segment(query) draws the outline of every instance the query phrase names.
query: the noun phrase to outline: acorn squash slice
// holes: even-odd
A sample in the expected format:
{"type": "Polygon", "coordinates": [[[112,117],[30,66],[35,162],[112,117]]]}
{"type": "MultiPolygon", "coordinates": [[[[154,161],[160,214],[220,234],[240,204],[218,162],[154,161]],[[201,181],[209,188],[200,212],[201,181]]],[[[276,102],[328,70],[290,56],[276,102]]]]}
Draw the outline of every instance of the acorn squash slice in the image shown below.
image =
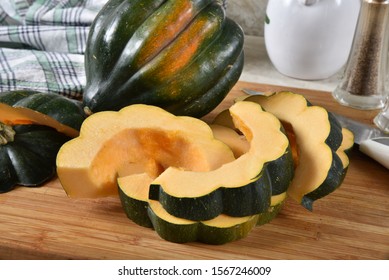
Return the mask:
{"type": "Polygon", "coordinates": [[[57,155],[57,171],[59,179],[68,196],[78,198],[82,197],[89,198],[113,195],[118,193],[117,178],[138,173],[147,173],[150,177],[155,178],[167,168],[171,166],[186,170],[203,171],[209,171],[235,159],[231,150],[224,143],[215,139],[209,126],[204,122],[198,119],[189,117],[178,117],[160,108],[154,106],[138,104],[129,106],[117,112],[109,111],[99,112],[92,115],[85,120],[81,128],[79,137],[73,139],[62,146],[57,155]]]}
{"type": "Polygon", "coordinates": [[[337,152],[341,145],[343,140],[342,127],[332,115],[325,108],[318,106],[312,106],[306,98],[302,95],[290,92],[278,92],[268,96],[250,96],[243,100],[254,102],[259,104],[267,111],[273,114],[285,124],[286,129],[293,129],[286,134],[295,136],[295,142],[294,148],[298,150],[294,152],[298,159],[295,165],[295,175],[291,185],[288,189],[288,195],[307,209],[312,210],[313,202],[331,193],[340,186],[345,176],[343,163],[337,152]]]}
{"type": "Polygon", "coordinates": [[[86,116],[85,115],[80,101],[71,99],[57,94],[23,90],[0,93],[0,121],[5,124],[12,126],[29,124],[42,125],[54,128],[59,132],[72,137],[78,136],[80,127],[86,116]]]}
{"type": "MultiPolygon", "coordinates": [[[[257,225],[266,224],[275,218],[281,210],[287,197],[287,189],[289,186],[293,176],[294,169],[290,168],[290,162],[293,161],[291,150],[288,148],[288,152],[278,159],[269,163],[268,164],[267,172],[272,188],[272,193],[270,206],[266,212],[260,214],[257,221],[257,225]]],[[[245,137],[234,127],[232,118],[230,114],[227,114],[229,110],[225,110],[217,115],[210,126],[211,127],[216,138],[225,143],[231,148],[236,158],[247,152],[249,149],[249,143],[245,137]]]]}
{"type": "Polygon", "coordinates": [[[255,215],[246,217],[231,217],[223,214],[211,220],[205,221],[193,221],[172,216],[166,211],[158,201],[148,199],[148,195],[149,187],[154,179],[145,173],[140,173],[118,178],[119,190],[120,197],[125,213],[129,219],[141,226],[153,228],[162,239],[177,243],[182,243],[198,241],[203,243],[212,244],[222,244],[243,238],[248,235],[252,228],[256,225],[259,215],[255,215]]]}
{"type": "MultiPolygon", "coordinates": [[[[271,180],[268,172],[269,164],[274,161],[283,157],[285,153],[289,153],[289,142],[282,130],[282,126],[278,119],[271,114],[263,111],[259,105],[252,102],[238,102],[229,108],[235,125],[245,136],[250,144],[250,149],[234,161],[224,164],[220,168],[206,172],[199,172],[179,169],[172,167],[167,169],[151,183],[149,198],[160,202],[169,214],[174,216],[190,220],[202,221],[212,219],[222,214],[237,217],[248,216],[266,212],[270,205],[271,195],[271,180]]],[[[287,156],[285,165],[288,170],[293,170],[293,162],[287,156]]],[[[283,169],[281,174],[277,174],[279,177],[292,173],[283,169]]]]}

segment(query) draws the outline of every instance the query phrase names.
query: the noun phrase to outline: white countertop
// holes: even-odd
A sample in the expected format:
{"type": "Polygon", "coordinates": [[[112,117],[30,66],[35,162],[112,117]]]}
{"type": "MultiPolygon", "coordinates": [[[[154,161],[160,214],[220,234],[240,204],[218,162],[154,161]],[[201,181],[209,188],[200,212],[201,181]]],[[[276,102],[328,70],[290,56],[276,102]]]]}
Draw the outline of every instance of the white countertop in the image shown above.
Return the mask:
{"type": "Polygon", "coordinates": [[[343,73],[343,70],[331,77],[327,79],[311,81],[294,79],[286,76],[277,71],[271,62],[267,54],[263,37],[251,36],[246,36],[244,48],[245,54],[245,63],[242,75],[239,80],[243,81],[268,84],[287,86],[301,88],[305,88],[317,90],[322,90],[332,92],[338,84],[343,73]]]}

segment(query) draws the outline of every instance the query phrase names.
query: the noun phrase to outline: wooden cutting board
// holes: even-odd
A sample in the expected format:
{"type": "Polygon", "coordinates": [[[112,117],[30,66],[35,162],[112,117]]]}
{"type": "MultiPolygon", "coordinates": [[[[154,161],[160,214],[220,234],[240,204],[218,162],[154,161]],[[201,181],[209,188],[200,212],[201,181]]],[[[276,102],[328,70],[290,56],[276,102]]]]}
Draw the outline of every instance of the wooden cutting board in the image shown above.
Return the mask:
{"type": "MultiPolygon", "coordinates": [[[[351,164],[343,185],[333,193],[315,203],[312,213],[289,199],[278,217],[269,224],[256,228],[244,239],[223,245],[215,246],[198,243],[176,244],[162,240],[153,230],[136,225],[125,216],[117,197],[92,200],[75,200],[68,198],[56,178],[40,188],[30,188],[20,187],[8,193],[0,194],[0,259],[389,259],[389,171],[355,149],[350,156],[351,164]]],[[[377,111],[359,111],[341,106],[334,101],[329,92],[324,92],[239,82],[219,107],[204,119],[211,120],[217,112],[230,106],[235,98],[242,95],[241,88],[249,88],[265,91],[288,89],[303,94],[314,104],[321,105],[328,109],[367,123],[371,122],[377,111]]]]}

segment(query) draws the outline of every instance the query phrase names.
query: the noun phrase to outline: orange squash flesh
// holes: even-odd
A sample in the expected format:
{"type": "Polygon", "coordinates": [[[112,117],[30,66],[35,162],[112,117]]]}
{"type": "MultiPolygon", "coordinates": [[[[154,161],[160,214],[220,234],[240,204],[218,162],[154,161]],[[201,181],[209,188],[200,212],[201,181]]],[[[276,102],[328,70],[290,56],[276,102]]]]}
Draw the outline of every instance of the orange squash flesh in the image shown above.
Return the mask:
{"type": "Polygon", "coordinates": [[[62,133],[72,137],[78,136],[79,132],[75,129],[69,126],[67,126],[52,118],[46,115],[36,111],[27,108],[19,107],[13,107],[8,105],[4,103],[0,103],[0,121],[8,125],[25,125],[32,124],[43,125],[51,127],[62,133]]]}
{"type": "Polygon", "coordinates": [[[154,178],[170,166],[174,166],[184,169],[199,171],[208,171],[234,159],[232,151],[223,143],[215,139],[209,126],[201,120],[187,117],[177,117],[157,107],[139,104],[127,107],[118,112],[108,111],[96,113],[87,118],[80,129],[80,136],[66,143],[61,148],[57,156],[57,173],[63,188],[70,197],[99,197],[117,194],[117,177],[140,173],[145,173],[154,178]]]}

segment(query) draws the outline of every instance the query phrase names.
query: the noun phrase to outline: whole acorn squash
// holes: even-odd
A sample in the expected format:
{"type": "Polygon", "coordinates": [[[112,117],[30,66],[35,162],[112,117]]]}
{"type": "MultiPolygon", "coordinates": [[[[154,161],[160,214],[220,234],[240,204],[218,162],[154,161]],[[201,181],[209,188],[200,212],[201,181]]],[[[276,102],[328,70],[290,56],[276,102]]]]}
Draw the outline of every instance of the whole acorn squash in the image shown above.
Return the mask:
{"type": "Polygon", "coordinates": [[[0,193],[12,190],[16,185],[20,185],[32,187],[38,186],[50,179],[55,175],[56,168],[55,163],[57,153],[59,149],[64,143],[71,138],[51,128],[45,126],[31,125],[24,125],[10,126],[0,122],[0,193]]]}
{"type": "Polygon", "coordinates": [[[83,100],[85,111],[89,114],[99,111],[118,110],[128,105],[139,103],[158,106],[176,115],[184,115],[200,117],[208,113],[220,103],[238,80],[243,69],[243,31],[235,22],[225,16],[225,12],[220,1],[210,0],[110,0],[101,10],[91,27],[86,50],[85,63],[87,83],[83,100]]]}
{"type": "Polygon", "coordinates": [[[0,92],[0,192],[4,192],[12,190],[16,185],[31,186],[38,186],[50,179],[55,175],[56,167],[55,161],[58,150],[65,142],[78,135],[78,131],[85,116],[81,106],[81,102],[74,100],[55,94],[21,90],[21,91],[0,92]]]}

